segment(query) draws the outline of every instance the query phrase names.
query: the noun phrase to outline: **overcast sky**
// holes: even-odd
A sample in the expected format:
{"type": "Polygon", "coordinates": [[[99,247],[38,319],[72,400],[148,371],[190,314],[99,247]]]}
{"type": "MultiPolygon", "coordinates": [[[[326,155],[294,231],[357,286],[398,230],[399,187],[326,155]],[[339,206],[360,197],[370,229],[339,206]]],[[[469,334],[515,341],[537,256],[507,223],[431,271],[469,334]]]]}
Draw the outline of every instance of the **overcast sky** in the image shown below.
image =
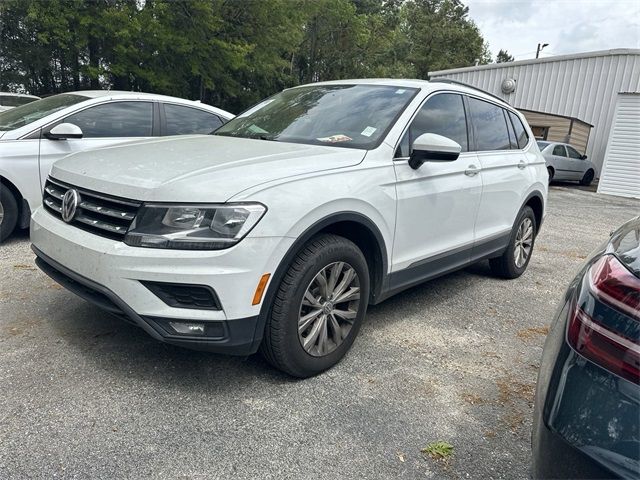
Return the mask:
{"type": "Polygon", "coordinates": [[[548,43],[541,56],[547,56],[619,48],[640,48],[640,0],[555,0],[462,0],[469,6],[470,16],[476,23],[487,41],[494,57],[502,47],[519,60],[535,58],[537,43],[548,43]]]}

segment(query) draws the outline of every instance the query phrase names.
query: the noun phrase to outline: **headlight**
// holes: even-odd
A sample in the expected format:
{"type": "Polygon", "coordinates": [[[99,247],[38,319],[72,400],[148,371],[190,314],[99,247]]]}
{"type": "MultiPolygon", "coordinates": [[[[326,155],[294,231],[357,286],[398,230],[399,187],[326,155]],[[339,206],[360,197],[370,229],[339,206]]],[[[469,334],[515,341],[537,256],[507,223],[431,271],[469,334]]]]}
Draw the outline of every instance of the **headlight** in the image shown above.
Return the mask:
{"type": "Polygon", "coordinates": [[[141,207],[131,227],[125,237],[125,243],[131,246],[155,248],[200,250],[213,250],[229,248],[239,242],[258,222],[266,211],[266,207],[257,203],[240,203],[236,204],[204,205],[176,205],[146,204],[141,207]]]}

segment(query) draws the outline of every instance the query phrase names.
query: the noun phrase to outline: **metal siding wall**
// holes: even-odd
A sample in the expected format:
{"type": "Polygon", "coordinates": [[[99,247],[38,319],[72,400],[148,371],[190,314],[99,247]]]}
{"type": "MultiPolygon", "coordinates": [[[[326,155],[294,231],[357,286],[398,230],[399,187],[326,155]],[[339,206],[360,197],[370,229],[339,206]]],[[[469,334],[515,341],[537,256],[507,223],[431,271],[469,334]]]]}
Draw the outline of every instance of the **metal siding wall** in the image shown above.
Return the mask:
{"type": "Polygon", "coordinates": [[[612,132],[606,152],[606,157],[602,175],[598,187],[598,192],[610,194],[640,198],[640,94],[619,94],[612,132]]]}
{"type": "Polygon", "coordinates": [[[536,63],[520,65],[497,64],[492,68],[473,69],[461,72],[434,74],[432,78],[444,77],[464,82],[500,96],[515,107],[574,117],[594,125],[589,140],[589,144],[586,152],[597,168],[601,170],[609,135],[612,125],[616,102],[616,97],[619,92],[640,92],[640,54],[612,54],[554,61],[550,59],[536,63]],[[515,78],[517,83],[516,92],[505,96],[501,91],[501,81],[506,78],[515,78]]]}

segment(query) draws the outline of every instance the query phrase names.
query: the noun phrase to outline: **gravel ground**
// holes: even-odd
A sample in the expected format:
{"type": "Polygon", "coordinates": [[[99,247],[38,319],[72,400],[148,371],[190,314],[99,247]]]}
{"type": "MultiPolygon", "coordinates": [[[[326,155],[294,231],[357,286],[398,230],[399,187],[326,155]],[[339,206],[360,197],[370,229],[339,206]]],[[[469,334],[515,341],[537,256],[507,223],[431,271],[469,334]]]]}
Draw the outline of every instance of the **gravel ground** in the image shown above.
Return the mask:
{"type": "Polygon", "coordinates": [[[297,382],[272,370],[257,356],[244,359],[189,351],[155,342],[140,330],[103,313],[58,286],[34,267],[27,234],[16,235],[0,249],[0,478],[253,478],[527,478],[530,461],[529,441],[534,387],[544,338],[557,302],[580,263],[615,227],[640,212],[640,202],[601,195],[579,189],[552,187],[548,215],[527,273],[515,282],[491,278],[486,262],[407,291],[371,309],[354,348],[339,366],[315,378],[297,382]],[[445,461],[424,457],[419,450],[430,442],[442,440],[454,445],[454,455],[445,461]]]}

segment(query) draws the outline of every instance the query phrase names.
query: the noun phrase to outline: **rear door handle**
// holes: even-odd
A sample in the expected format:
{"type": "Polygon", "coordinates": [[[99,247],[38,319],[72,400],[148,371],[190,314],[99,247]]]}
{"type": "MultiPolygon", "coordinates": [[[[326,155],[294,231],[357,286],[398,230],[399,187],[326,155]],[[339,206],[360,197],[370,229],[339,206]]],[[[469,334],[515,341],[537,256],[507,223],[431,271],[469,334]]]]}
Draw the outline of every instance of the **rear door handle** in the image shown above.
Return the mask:
{"type": "Polygon", "coordinates": [[[523,169],[526,168],[527,164],[524,160],[520,160],[519,164],[518,162],[518,167],[519,169],[523,169]]]}
{"type": "Polygon", "coordinates": [[[465,171],[464,170],[465,175],[472,177],[476,175],[480,172],[480,169],[474,165],[472,164],[470,165],[469,165],[465,171]]]}

